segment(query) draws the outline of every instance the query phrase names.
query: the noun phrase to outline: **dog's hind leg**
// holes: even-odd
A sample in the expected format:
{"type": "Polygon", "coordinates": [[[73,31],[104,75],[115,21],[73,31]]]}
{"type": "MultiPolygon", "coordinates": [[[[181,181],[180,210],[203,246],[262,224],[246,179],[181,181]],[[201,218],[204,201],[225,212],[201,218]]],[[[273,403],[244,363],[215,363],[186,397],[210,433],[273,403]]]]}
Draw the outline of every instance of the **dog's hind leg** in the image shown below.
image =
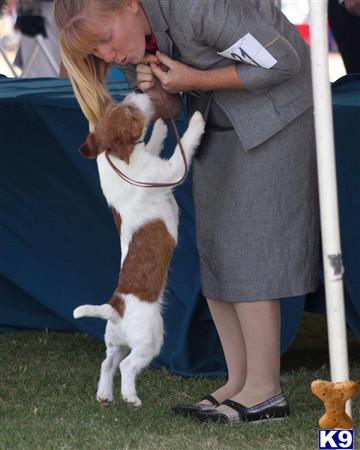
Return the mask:
{"type": "Polygon", "coordinates": [[[155,355],[148,348],[138,347],[133,349],[127,357],[120,363],[121,379],[121,393],[124,401],[135,406],[141,406],[142,403],[136,392],[136,377],[140,372],[144,368],[149,364],[155,355]]]}
{"type": "Polygon", "coordinates": [[[97,392],[97,400],[101,403],[106,405],[113,401],[113,382],[116,371],[118,368],[120,363],[127,354],[129,349],[124,346],[116,346],[108,342],[106,352],[106,359],[102,362],[101,367],[100,379],[99,380],[97,392]]]}

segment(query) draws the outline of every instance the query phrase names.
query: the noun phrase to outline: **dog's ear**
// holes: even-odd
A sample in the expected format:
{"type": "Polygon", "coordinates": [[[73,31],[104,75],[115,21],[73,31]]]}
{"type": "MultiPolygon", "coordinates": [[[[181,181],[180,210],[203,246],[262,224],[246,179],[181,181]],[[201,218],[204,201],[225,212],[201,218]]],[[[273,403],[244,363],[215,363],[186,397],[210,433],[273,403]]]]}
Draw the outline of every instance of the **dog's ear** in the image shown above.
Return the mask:
{"type": "Polygon", "coordinates": [[[99,145],[98,145],[96,137],[94,133],[89,133],[87,137],[86,142],[81,145],[79,149],[80,154],[85,157],[88,158],[93,159],[97,157],[99,153],[99,145]]]}

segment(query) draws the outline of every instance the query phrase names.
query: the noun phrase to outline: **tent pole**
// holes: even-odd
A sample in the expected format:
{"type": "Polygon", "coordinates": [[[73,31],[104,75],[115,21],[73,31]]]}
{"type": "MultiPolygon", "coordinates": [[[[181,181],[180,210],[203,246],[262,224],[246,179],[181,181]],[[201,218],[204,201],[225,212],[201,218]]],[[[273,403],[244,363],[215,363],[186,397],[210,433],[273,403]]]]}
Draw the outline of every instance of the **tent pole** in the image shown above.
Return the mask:
{"type": "MultiPolygon", "coordinates": [[[[319,184],[323,263],[324,269],[326,304],[331,381],[335,382],[349,380],[349,372],[343,282],[343,270],[339,226],[337,187],[331,93],[329,78],[328,52],[327,15],[327,0],[309,0],[310,12],[310,21],[312,73],[314,102],[317,155],[317,165],[319,184]]],[[[352,406],[348,400],[345,411],[350,415],[352,406]]]]}

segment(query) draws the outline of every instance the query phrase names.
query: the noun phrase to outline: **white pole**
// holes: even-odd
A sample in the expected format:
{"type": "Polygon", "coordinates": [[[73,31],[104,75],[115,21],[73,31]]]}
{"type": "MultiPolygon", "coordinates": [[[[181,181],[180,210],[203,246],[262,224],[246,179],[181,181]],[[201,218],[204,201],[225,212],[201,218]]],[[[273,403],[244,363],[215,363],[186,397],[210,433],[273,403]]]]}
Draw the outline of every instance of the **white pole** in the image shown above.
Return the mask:
{"type": "MultiPolygon", "coordinates": [[[[324,268],[326,303],[331,380],[335,382],[349,380],[349,373],[343,283],[343,270],[339,228],[337,189],[332,110],[330,82],[329,77],[328,54],[327,13],[327,0],[309,0],[310,10],[310,22],[312,71],[316,134],[317,162],[319,185],[323,260],[324,268]]],[[[350,402],[347,401],[347,413],[350,414],[351,410],[350,402]]]]}

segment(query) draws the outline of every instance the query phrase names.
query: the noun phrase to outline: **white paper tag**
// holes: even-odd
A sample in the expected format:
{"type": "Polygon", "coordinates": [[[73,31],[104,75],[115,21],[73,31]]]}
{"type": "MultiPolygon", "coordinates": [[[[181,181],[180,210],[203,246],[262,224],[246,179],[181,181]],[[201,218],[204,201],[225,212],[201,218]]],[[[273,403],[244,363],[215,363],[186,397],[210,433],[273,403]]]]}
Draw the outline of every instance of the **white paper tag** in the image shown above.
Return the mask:
{"type": "Polygon", "coordinates": [[[254,36],[248,33],[243,37],[241,38],[227,49],[221,52],[218,52],[218,54],[224,57],[236,60],[245,63],[264,68],[269,69],[274,66],[278,61],[258,42],[254,36]]]}

